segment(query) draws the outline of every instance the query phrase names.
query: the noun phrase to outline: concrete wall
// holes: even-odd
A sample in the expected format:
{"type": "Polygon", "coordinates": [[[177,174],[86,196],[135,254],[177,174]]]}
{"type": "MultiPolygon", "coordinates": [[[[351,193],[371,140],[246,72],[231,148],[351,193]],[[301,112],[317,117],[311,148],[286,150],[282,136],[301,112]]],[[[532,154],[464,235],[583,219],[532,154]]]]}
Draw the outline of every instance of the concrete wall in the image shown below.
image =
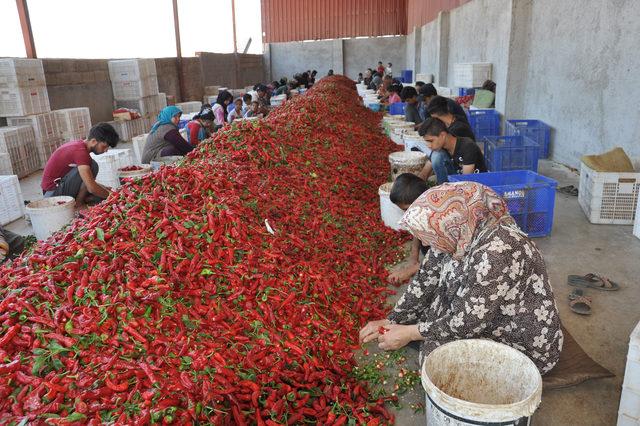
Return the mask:
{"type": "Polygon", "coordinates": [[[291,77],[296,73],[315,69],[321,77],[327,74],[329,69],[333,69],[336,74],[344,74],[355,79],[359,72],[364,72],[368,67],[374,68],[379,60],[385,63],[391,62],[396,73],[405,68],[407,62],[406,57],[406,36],[395,36],[393,37],[377,37],[358,39],[325,40],[305,42],[271,43],[265,50],[265,60],[271,80],[283,77],[291,77]]]}
{"type": "Polygon", "coordinates": [[[204,86],[214,85],[223,86],[231,88],[239,88],[265,81],[264,69],[262,55],[237,54],[237,59],[234,54],[199,53],[204,86]]]}
{"type": "MultiPolygon", "coordinates": [[[[639,76],[640,58],[637,54],[640,30],[640,8],[637,1],[620,1],[612,0],[592,2],[586,7],[578,2],[559,2],[552,0],[536,0],[520,6],[530,7],[528,44],[523,46],[530,53],[522,78],[524,87],[510,86],[507,95],[509,99],[521,97],[523,101],[507,113],[513,118],[534,118],[543,120],[554,128],[552,154],[554,159],[574,167],[579,167],[579,158],[584,154],[599,153],[621,145],[630,157],[640,157],[640,110],[635,103],[640,97],[639,76]]],[[[518,21],[513,24],[527,26],[527,14],[515,15],[518,21]]],[[[522,46],[512,46],[513,55],[522,46]]]]}

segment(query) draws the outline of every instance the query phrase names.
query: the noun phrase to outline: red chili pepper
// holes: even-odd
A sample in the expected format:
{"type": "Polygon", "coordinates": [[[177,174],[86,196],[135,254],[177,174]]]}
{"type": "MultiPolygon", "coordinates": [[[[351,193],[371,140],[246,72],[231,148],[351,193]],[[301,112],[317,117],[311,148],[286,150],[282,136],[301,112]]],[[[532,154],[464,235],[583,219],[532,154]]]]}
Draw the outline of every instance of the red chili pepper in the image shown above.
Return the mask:
{"type": "Polygon", "coordinates": [[[13,338],[14,338],[21,327],[18,323],[9,328],[5,334],[0,339],[0,348],[2,348],[9,344],[13,338]]]}

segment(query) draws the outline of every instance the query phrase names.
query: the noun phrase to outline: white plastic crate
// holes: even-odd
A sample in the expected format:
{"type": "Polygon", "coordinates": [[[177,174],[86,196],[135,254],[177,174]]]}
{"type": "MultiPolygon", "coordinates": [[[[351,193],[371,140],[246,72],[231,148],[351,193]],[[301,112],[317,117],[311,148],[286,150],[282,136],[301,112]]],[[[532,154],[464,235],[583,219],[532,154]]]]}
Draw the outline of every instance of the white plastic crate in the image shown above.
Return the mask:
{"type": "Polygon", "coordinates": [[[161,110],[166,106],[166,94],[162,93],[134,100],[115,100],[116,107],[129,109],[138,111],[142,117],[156,117],[161,110]]]}
{"type": "Polygon", "coordinates": [[[18,178],[16,175],[6,175],[4,176],[0,176],[0,225],[5,225],[24,216],[25,208],[22,194],[18,178]]]}
{"type": "Polygon", "coordinates": [[[44,168],[47,162],[55,150],[61,146],[66,142],[64,139],[59,138],[57,139],[46,140],[40,142],[36,141],[36,149],[39,161],[40,168],[44,168]]]}
{"type": "Polygon", "coordinates": [[[41,59],[5,58],[0,59],[0,88],[31,87],[46,86],[45,76],[41,59]]]}
{"type": "Polygon", "coordinates": [[[112,81],[112,86],[114,99],[123,100],[135,100],[149,96],[156,95],[159,93],[157,77],[155,75],[141,80],[127,81],[112,81]]]}
{"type": "Polygon", "coordinates": [[[145,144],[147,139],[148,133],[146,133],[141,135],[133,137],[132,141],[133,143],[133,150],[136,164],[142,164],[141,159],[145,144]]]}
{"type": "Polygon", "coordinates": [[[88,135],[91,125],[90,109],[86,107],[79,107],[77,108],[71,108],[56,110],[53,111],[55,115],[59,131],[59,137],[67,141],[85,139],[88,135]]]}
{"type": "Polygon", "coordinates": [[[118,173],[118,169],[133,165],[133,162],[130,149],[109,149],[106,153],[98,155],[92,153],[91,156],[99,165],[99,171],[95,181],[109,187],[115,188],[120,187],[118,173]]]}
{"type": "Polygon", "coordinates": [[[148,130],[147,127],[148,119],[139,118],[141,119],[130,120],[128,121],[115,121],[107,122],[114,127],[119,136],[121,141],[130,141],[136,136],[143,134],[148,130]]]}
{"type": "Polygon", "coordinates": [[[590,222],[596,224],[633,225],[638,201],[638,195],[640,191],[640,173],[628,173],[598,172],[581,163],[578,201],[590,222]]]}
{"type": "Polygon", "coordinates": [[[481,87],[485,81],[491,79],[492,73],[492,63],[454,63],[454,77],[453,79],[455,87],[468,88],[481,87]]]}
{"type": "Polygon", "coordinates": [[[439,96],[448,97],[454,96],[453,95],[453,91],[451,88],[447,87],[436,87],[436,91],[439,96]]]}
{"type": "Polygon", "coordinates": [[[109,72],[111,81],[130,81],[141,80],[153,76],[157,76],[155,61],[154,59],[125,59],[123,60],[110,60],[108,63],[109,72]]]}
{"type": "Polygon", "coordinates": [[[37,142],[46,141],[60,138],[60,131],[58,126],[58,122],[54,112],[47,112],[46,113],[21,117],[11,117],[6,119],[9,126],[31,125],[33,127],[35,134],[35,138],[37,142]]]}
{"type": "Polygon", "coordinates": [[[0,88],[0,117],[16,117],[42,113],[50,111],[50,107],[47,89],[43,84],[43,86],[25,87],[8,87],[0,88]]]}
{"type": "Polygon", "coordinates": [[[13,175],[13,171],[11,163],[10,155],[7,153],[0,153],[0,175],[13,175]]]}
{"type": "Polygon", "coordinates": [[[636,237],[640,238],[640,196],[638,199],[638,203],[636,209],[636,211],[635,220],[633,233],[636,237]]]}
{"type": "Polygon", "coordinates": [[[630,337],[629,347],[622,391],[618,415],[618,426],[625,425],[640,425],[640,323],[638,323],[630,337]]]}
{"type": "Polygon", "coordinates": [[[202,103],[198,101],[187,101],[189,102],[176,103],[175,106],[181,109],[184,115],[185,114],[194,113],[199,113],[202,106],[202,103]]]}
{"type": "Polygon", "coordinates": [[[8,153],[10,157],[13,173],[20,178],[24,177],[40,169],[40,162],[37,151],[34,132],[32,126],[16,126],[14,127],[0,127],[0,153],[8,153]]]}

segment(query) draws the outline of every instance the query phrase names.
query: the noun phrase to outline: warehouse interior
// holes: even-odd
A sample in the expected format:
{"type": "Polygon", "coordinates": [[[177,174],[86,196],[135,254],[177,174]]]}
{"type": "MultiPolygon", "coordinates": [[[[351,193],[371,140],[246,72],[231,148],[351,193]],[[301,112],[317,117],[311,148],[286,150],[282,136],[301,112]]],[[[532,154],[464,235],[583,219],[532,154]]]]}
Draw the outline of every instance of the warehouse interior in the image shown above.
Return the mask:
{"type": "MultiPolygon", "coordinates": [[[[360,1],[226,0],[197,8],[185,0],[141,1],[138,7],[162,11],[135,30],[165,26],[158,40],[99,41],[100,22],[92,46],[75,48],[69,39],[64,57],[48,57],[41,25],[48,9],[43,0],[0,0],[0,37],[13,40],[0,47],[0,400],[0,424],[37,424],[57,420],[67,424],[388,424],[411,425],[519,424],[640,426],[640,287],[640,144],[640,109],[625,105],[640,94],[640,58],[633,54],[640,32],[640,6],[634,1],[472,0],[394,0],[360,1]],[[425,195],[440,188],[428,125],[439,119],[419,87],[432,86],[436,96],[460,106],[481,158],[469,174],[464,161],[448,182],[479,182],[497,193],[516,225],[541,253],[545,279],[565,340],[555,367],[526,378],[525,369],[501,360],[498,348],[476,362],[481,346],[447,360],[448,368],[432,360],[453,343],[493,340],[537,366],[523,346],[474,331],[441,344],[423,360],[417,350],[426,335],[390,352],[383,345],[387,324],[377,326],[373,343],[361,334],[379,316],[389,318],[415,288],[430,256],[423,253],[417,273],[392,284],[390,277],[413,257],[415,242],[428,245],[406,220],[416,204],[397,204],[392,193],[404,171],[419,176],[430,166],[425,195]],[[75,163],[46,188],[55,153],[71,142],[82,142],[101,171],[87,171],[108,196],[94,194],[75,163]],[[61,190],[73,171],[93,200],[85,206],[61,190]],[[167,125],[185,145],[164,145],[150,161],[149,147],[167,125]],[[91,137],[97,124],[106,122],[119,138],[115,146],[91,137]],[[88,335],[77,330],[99,320],[113,329],[88,335]],[[29,248],[12,256],[12,241],[4,232],[29,242],[29,248]],[[408,119],[413,92],[420,121],[408,119]],[[493,386],[509,394],[506,400],[492,399],[493,386]],[[195,19],[226,22],[200,28],[195,19]],[[97,291],[102,302],[80,304],[97,291]],[[440,370],[450,375],[445,384],[436,382],[440,370]],[[477,106],[486,91],[492,98],[486,106],[477,106]]],[[[66,7],[88,14],[82,7],[110,8],[108,2],[67,0],[66,7]]],[[[64,13],[61,6],[55,17],[59,26],[94,18],[64,13]]]]}

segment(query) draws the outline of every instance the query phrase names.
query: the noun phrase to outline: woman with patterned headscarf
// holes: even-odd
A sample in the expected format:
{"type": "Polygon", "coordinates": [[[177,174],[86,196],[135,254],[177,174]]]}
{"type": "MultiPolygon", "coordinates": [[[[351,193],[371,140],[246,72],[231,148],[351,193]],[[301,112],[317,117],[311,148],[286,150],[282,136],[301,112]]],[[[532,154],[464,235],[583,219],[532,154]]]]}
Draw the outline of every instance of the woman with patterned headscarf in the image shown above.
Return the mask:
{"type": "Polygon", "coordinates": [[[475,338],[491,339],[508,345],[526,354],[536,365],[542,374],[549,372],[558,361],[563,341],[559,318],[543,257],[532,242],[518,227],[508,212],[505,202],[492,189],[473,182],[445,183],[423,193],[407,210],[400,223],[424,244],[431,247],[419,271],[386,319],[370,322],[360,332],[360,340],[365,343],[377,339],[380,348],[386,350],[398,349],[414,341],[420,342],[420,361],[437,347],[451,341],[475,338]]]}

